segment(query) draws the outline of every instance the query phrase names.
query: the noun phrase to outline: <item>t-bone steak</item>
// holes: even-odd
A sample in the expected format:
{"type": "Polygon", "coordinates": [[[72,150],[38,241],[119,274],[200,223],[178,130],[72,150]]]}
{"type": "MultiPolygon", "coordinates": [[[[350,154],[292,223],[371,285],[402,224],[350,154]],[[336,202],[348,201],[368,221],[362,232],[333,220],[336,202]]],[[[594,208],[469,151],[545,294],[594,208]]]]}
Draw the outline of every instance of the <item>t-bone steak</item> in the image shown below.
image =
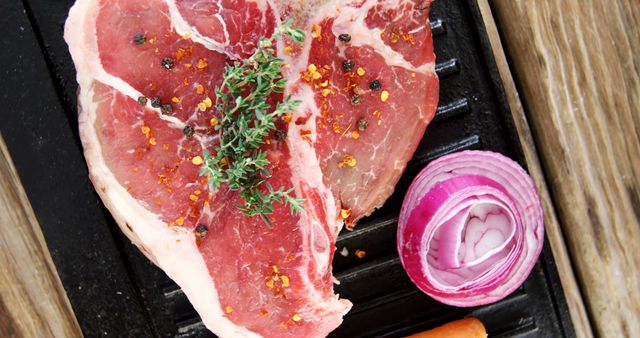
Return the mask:
{"type": "Polygon", "coordinates": [[[428,16],[430,0],[77,0],[65,25],[65,37],[77,70],[80,134],[93,185],[121,228],[137,247],[181,287],[210,330],[221,337],[324,337],[339,325],[352,304],[334,294],[331,264],[337,235],[345,223],[349,227],[385,203],[434,115],[437,104],[438,84],[428,16]],[[236,206],[242,202],[237,192],[224,187],[212,189],[201,172],[203,150],[213,151],[219,136],[213,127],[220,113],[209,103],[228,63],[251,56],[261,37],[268,37],[287,19],[293,19],[293,26],[307,32],[304,45],[293,45],[288,39],[278,40],[277,55],[284,60],[283,74],[288,80],[286,92],[303,103],[279,122],[280,136],[267,138],[265,145],[272,175],[266,179],[274,187],[294,188],[295,197],[305,199],[303,212],[293,215],[286,206],[276,203],[270,227],[259,217],[245,216],[236,206]]]}

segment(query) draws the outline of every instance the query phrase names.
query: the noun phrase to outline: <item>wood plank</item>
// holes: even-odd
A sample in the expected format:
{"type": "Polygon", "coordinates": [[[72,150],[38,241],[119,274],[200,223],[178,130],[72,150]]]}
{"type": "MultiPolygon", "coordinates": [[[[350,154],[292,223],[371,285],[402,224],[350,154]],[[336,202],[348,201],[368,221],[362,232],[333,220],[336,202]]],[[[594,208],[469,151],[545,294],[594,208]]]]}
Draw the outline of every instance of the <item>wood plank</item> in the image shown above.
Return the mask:
{"type": "Polygon", "coordinates": [[[544,208],[546,234],[552,248],[553,254],[575,331],[578,337],[593,337],[593,333],[573,269],[564,238],[543,172],[538,153],[532,138],[531,130],[525,115],[521,101],[504,52],[503,47],[488,0],[478,0],[478,5],[480,9],[488,37],[512,114],[514,122],[528,167],[528,171],[535,183],[544,208]]]}
{"type": "Polygon", "coordinates": [[[640,337],[640,143],[640,8],[640,2],[635,0],[590,1],[573,0],[493,0],[491,4],[515,75],[518,82],[552,194],[593,327],[598,337],[640,337]]]}
{"type": "Polygon", "coordinates": [[[3,271],[0,275],[0,337],[82,337],[82,333],[57,273],[38,223],[18,177],[3,139],[0,134],[0,265],[3,271]]]}

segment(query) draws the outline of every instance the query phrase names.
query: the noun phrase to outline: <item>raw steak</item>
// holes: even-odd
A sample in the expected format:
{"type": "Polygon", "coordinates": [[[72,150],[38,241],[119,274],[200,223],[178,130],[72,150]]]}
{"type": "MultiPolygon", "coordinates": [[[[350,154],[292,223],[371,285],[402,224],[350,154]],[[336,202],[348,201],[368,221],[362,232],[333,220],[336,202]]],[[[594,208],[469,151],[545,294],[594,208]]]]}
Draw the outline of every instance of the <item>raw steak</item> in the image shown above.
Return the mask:
{"type": "Polygon", "coordinates": [[[297,1],[273,0],[78,0],[71,10],[64,33],[76,66],[79,91],[79,128],[92,181],[103,200],[126,235],[154,262],[180,285],[209,329],[220,336],[322,337],[337,327],[352,304],[334,294],[331,267],[336,238],[345,221],[350,225],[382,205],[394,187],[436,110],[438,88],[428,17],[429,0],[319,0],[297,1]],[[252,54],[260,37],[269,36],[284,18],[294,18],[294,26],[305,29],[307,38],[303,47],[280,41],[277,54],[285,60],[284,72],[289,81],[286,91],[302,101],[301,107],[278,124],[287,137],[270,138],[264,148],[271,162],[269,182],[274,187],[295,187],[296,197],[305,199],[305,212],[293,216],[286,207],[275,203],[271,229],[258,217],[245,216],[235,207],[241,202],[237,193],[224,187],[212,191],[205,177],[199,176],[203,149],[213,150],[218,138],[212,127],[218,114],[206,98],[214,98],[213,89],[221,83],[225,64],[252,54]]]}

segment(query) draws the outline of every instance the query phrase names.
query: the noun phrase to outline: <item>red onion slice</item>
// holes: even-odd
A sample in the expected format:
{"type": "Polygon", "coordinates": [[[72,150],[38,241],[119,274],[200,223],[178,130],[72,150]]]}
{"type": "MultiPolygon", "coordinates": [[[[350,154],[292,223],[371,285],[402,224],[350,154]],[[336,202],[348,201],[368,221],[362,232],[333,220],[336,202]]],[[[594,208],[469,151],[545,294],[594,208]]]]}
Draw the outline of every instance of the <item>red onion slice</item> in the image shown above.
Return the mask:
{"type": "Polygon", "coordinates": [[[509,295],[523,283],[533,268],[542,249],[544,237],[543,212],[532,180],[516,162],[499,154],[485,151],[465,151],[443,157],[431,163],[416,177],[405,197],[399,219],[397,245],[401,261],[410,278],[425,293],[446,304],[463,307],[482,305],[495,302],[509,295]]]}

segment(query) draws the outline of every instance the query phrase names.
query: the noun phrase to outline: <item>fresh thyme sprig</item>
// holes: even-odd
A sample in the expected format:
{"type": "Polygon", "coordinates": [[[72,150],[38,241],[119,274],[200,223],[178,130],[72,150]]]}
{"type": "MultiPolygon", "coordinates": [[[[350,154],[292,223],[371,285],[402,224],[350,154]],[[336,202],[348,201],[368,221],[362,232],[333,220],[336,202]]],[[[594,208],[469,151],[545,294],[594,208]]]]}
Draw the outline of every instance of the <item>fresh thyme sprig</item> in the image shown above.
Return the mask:
{"type": "Polygon", "coordinates": [[[243,213],[249,216],[259,215],[270,225],[265,215],[273,213],[273,202],[288,205],[292,214],[296,214],[304,209],[303,205],[304,199],[295,198],[291,194],[295,188],[286,189],[282,187],[276,190],[264,180],[271,175],[267,167],[269,163],[266,152],[259,149],[272,130],[276,130],[275,123],[276,119],[296,109],[301,102],[288,96],[274,106],[267,102],[273,93],[283,93],[288,81],[283,76],[281,67],[284,61],[276,56],[274,46],[277,40],[286,35],[297,43],[303,43],[305,38],[304,30],[291,28],[292,20],[286,20],[274,33],[270,38],[263,38],[259,40],[257,48],[253,55],[248,58],[225,67],[223,83],[215,89],[215,109],[221,113],[221,119],[215,128],[220,134],[220,143],[215,149],[215,154],[204,151],[205,164],[199,174],[208,176],[209,184],[217,189],[225,182],[232,191],[239,191],[245,203],[237,206],[243,213]]]}

